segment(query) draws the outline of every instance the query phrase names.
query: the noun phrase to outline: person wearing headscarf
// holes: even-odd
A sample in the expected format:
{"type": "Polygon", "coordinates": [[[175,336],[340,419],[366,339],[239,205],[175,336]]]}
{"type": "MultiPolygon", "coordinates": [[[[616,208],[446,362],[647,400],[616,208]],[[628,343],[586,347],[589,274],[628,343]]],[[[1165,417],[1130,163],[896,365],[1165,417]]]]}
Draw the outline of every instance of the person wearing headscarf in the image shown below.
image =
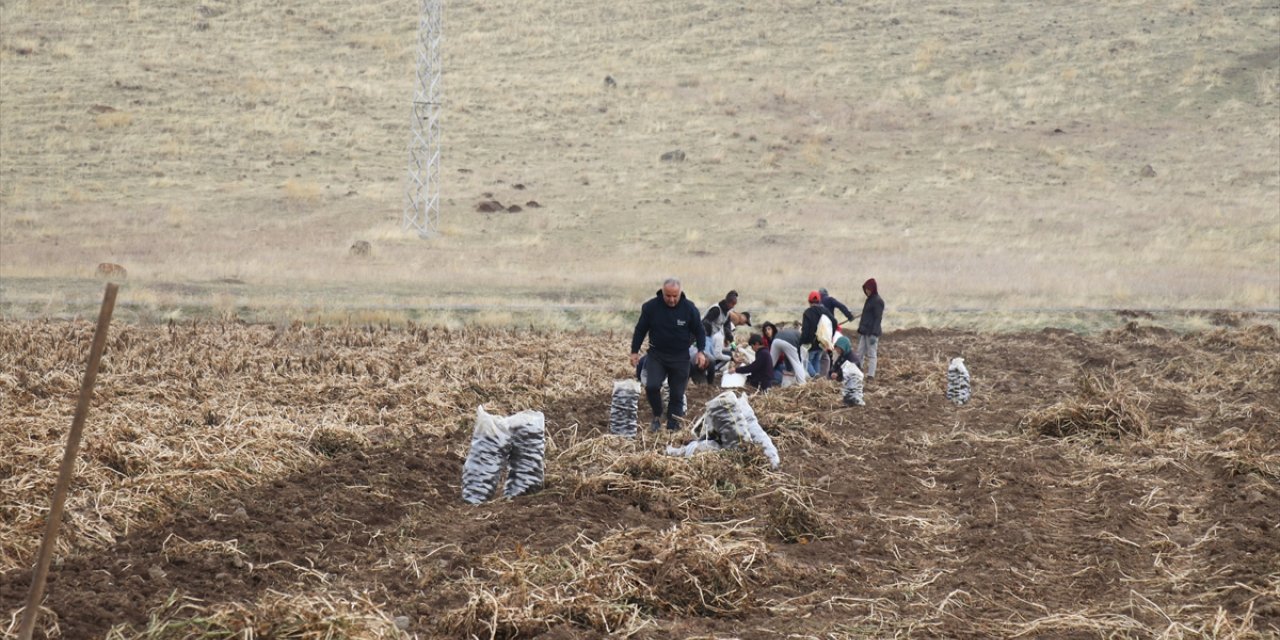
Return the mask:
{"type": "Polygon", "coordinates": [[[833,360],[830,372],[829,377],[836,380],[842,381],[844,377],[842,365],[846,362],[851,362],[860,368],[860,359],[849,338],[841,334],[833,343],[833,360]]]}

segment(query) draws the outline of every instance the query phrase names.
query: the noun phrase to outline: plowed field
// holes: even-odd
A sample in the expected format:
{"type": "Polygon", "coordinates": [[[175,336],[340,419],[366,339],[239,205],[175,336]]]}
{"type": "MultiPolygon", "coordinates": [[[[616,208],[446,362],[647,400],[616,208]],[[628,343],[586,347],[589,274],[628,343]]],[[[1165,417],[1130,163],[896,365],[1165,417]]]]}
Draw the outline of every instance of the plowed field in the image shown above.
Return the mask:
{"type": "MultiPolygon", "coordinates": [[[[633,442],[606,435],[612,380],[627,376],[626,336],[396,327],[326,328],[228,324],[124,325],[113,327],[37,636],[70,638],[280,637],[595,638],[615,634],[637,638],[1074,637],[1264,637],[1280,633],[1280,340],[1272,326],[1230,317],[1230,326],[1188,335],[1121,319],[1113,331],[1087,336],[1059,330],[1007,335],[916,329],[885,334],[865,407],[843,408],[834,382],[817,382],[752,397],[752,405],[780,451],[782,466],[773,472],[756,450],[679,459],[663,455],[664,444],[687,442],[688,434],[643,434],[633,442]],[[533,495],[471,507],[460,500],[460,474],[478,404],[497,414],[532,408],[545,412],[549,437],[546,488],[533,495]],[[974,400],[959,408],[944,399],[946,364],[962,354],[973,374],[974,400]]],[[[21,609],[92,329],[86,322],[0,322],[0,625],[21,609]]],[[[694,385],[691,414],[720,389],[694,385]]]]}

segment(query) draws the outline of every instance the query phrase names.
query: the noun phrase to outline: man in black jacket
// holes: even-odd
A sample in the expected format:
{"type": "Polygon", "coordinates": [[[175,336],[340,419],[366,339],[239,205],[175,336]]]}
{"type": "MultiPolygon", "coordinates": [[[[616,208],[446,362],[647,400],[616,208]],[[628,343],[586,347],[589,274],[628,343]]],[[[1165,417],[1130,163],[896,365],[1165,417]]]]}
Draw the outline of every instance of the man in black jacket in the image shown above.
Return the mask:
{"type": "Polygon", "coordinates": [[[706,337],[699,311],[694,303],[684,296],[680,281],[675,278],[667,278],[656,296],[642,305],[640,316],[634,331],[631,347],[631,364],[636,366],[640,358],[639,351],[647,334],[649,341],[646,368],[646,395],[653,412],[651,430],[660,429],[663,412],[661,389],[664,379],[669,382],[669,394],[667,410],[667,428],[674,431],[680,428],[679,420],[685,414],[684,397],[690,374],[690,347],[696,345],[695,365],[701,370],[709,364],[701,348],[705,345],[706,337]]]}

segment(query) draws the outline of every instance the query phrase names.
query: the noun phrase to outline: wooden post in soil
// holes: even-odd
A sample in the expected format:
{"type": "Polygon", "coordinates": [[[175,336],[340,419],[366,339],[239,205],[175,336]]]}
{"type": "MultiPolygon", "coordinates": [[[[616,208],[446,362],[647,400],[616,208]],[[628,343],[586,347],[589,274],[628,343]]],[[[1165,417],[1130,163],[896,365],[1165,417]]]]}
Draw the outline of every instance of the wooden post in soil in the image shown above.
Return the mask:
{"type": "Polygon", "coordinates": [[[20,640],[31,640],[43,593],[46,579],[63,513],[64,503],[72,477],[80,440],[92,396],[92,392],[105,342],[108,327],[115,303],[118,285],[110,282],[106,288],[78,401],[54,493],[37,562],[34,570],[28,598],[18,636],[20,640]]]}

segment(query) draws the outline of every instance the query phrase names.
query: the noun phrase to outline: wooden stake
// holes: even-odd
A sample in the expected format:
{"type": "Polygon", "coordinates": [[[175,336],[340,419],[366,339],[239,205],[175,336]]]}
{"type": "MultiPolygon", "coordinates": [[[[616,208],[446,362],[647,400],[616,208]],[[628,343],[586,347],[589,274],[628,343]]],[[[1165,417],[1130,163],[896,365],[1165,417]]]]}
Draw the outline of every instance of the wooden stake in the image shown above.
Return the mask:
{"type": "Polygon", "coordinates": [[[83,428],[92,397],[92,393],[118,289],[118,284],[108,283],[106,288],[76,409],[59,473],[50,511],[46,523],[44,536],[33,575],[29,594],[18,636],[20,640],[31,640],[60,524],[62,519],[64,503],[72,477],[83,428]]]}

